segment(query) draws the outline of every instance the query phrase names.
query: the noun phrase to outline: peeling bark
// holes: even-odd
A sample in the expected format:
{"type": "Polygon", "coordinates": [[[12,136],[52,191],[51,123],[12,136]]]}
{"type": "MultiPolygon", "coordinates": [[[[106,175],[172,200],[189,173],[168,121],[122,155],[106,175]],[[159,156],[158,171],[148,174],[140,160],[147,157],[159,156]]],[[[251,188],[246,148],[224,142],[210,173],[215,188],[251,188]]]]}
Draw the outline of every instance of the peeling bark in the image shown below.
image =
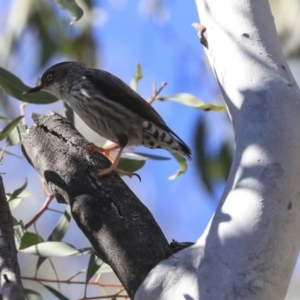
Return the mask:
{"type": "Polygon", "coordinates": [[[298,230],[300,226],[300,181],[300,92],[283,55],[274,25],[274,20],[267,0],[196,0],[202,26],[206,27],[207,54],[223,94],[232,122],[235,135],[236,147],[230,174],[225,189],[215,214],[196,244],[175,254],[159,264],[152,270],[136,293],[135,300],[192,300],[263,299],[281,300],[285,297],[300,248],[300,236],[298,230]]]}

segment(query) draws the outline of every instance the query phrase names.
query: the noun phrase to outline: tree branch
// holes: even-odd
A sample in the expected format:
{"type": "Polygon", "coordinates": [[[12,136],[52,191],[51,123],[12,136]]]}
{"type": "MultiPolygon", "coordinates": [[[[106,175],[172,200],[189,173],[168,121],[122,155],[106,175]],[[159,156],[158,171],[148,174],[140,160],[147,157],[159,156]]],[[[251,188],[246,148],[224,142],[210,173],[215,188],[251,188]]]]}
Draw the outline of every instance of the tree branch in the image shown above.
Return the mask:
{"type": "Polygon", "coordinates": [[[59,202],[64,202],[70,204],[73,217],[79,227],[90,241],[97,255],[112,267],[118,277],[131,298],[133,298],[137,288],[149,272],[156,264],[170,255],[170,248],[162,232],[149,211],[136,197],[117,174],[113,173],[103,176],[96,176],[98,170],[109,166],[109,160],[100,153],[90,152],[83,150],[88,143],[67,120],[55,113],[44,115],[33,114],[33,119],[37,125],[30,127],[23,136],[22,144],[24,154],[40,175],[46,179],[47,183],[59,202]]]}
{"type": "Polygon", "coordinates": [[[6,199],[4,187],[1,175],[0,177],[0,240],[1,238],[0,247],[0,272],[1,284],[2,298],[9,300],[24,300],[25,296],[22,284],[20,275],[20,271],[17,258],[17,252],[14,239],[13,221],[12,217],[7,200],[6,199]]]}
{"type": "Polygon", "coordinates": [[[233,125],[235,135],[236,147],[232,167],[226,187],[216,212],[203,235],[194,246],[183,250],[157,265],[142,284],[136,294],[135,300],[190,299],[212,300],[233,299],[284,299],[299,251],[300,237],[298,230],[300,226],[300,187],[299,183],[300,173],[300,93],[281,50],[268,0],[196,0],[201,21],[206,29],[205,35],[208,49],[205,49],[223,94],[233,125]]]}

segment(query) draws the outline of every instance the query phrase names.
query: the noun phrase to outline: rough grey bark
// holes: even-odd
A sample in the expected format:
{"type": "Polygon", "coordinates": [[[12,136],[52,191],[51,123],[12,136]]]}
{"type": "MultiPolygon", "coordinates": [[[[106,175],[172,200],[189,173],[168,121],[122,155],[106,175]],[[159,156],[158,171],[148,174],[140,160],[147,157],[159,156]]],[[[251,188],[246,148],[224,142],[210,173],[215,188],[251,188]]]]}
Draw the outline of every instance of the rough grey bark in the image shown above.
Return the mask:
{"type": "Polygon", "coordinates": [[[102,154],[83,150],[88,143],[67,120],[55,113],[50,113],[46,115],[32,115],[36,125],[27,130],[22,139],[23,151],[30,162],[41,176],[45,178],[50,188],[58,201],[70,204],[73,217],[79,227],[90,241],[97,255],[111,266],[122,283],[131,298],[133,298],[137,288],[149,272],[157,263],[170,255],[170,248],[162,232],[149,211],[137,198],[118,175],[113,173],[103,176],[96,176],[97,170],[108,167],[110,163],[102,154]]]}
{"type": "Polygon", "coordinates": [[[281,49],[274,25],[274,20],[267,0],[196,0],[202,26],[206,27],[207,54],[223,94],[233,126],[236,144],[233,162],[226,187],[214,216],[204,232],[195,245],[177,253],[159,264],[153,269],[137,291],[135,300],[225,300],[229,299],[258,300],[280,300],[284,299],[300,248],[300,187],[299,183],[300,173],[300,91],[290,71],[281,49]]]}
{"type": "Polygon", "coordinates": [[[1,286],[2,296],[3,300],[25,300],[25,295],[23,289],[20,275],[20,271],[17,258],[17,252],[14,239],[13,221],[12,217],[7,200],[6,199],[4,187],[1,175],[0,178],[0,270],[1,286]]]}

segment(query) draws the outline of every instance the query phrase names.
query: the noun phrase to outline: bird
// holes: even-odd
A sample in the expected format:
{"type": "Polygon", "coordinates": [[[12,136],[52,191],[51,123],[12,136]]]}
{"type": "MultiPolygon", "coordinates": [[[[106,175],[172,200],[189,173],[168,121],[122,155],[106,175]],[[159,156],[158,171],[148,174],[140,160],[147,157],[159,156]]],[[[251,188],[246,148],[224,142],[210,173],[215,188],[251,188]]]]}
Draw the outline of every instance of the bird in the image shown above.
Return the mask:
{"type": "MultiPolygon", "coordinates": [[[[119,151],[109,167],[98,172],[99,175],[104,175],[114,171],[123,171],[118,169],[118,163],[125,147],[130,146],[144,146],[151,149],[160,148],[179,154],[192,161],[191,150],[181,138],[173,131],[169,128],[164,120],[150,104],[124,82],[113,74],[101,69],[90,68],[79,62],[67,61],[53,65],[44,72],[38,85],[24,92],[26,94],[37,92],[41,90],[49,92],[67,103],[90,128],[101,136],[115,143],[119,149],[119,151]]],[[[87,147],[95,149],[109,156],[110,150],[95,145],[91,142],[87,147]]],[[[132,173],[125,171],[125,174],[131,177],[132,173]]]]}

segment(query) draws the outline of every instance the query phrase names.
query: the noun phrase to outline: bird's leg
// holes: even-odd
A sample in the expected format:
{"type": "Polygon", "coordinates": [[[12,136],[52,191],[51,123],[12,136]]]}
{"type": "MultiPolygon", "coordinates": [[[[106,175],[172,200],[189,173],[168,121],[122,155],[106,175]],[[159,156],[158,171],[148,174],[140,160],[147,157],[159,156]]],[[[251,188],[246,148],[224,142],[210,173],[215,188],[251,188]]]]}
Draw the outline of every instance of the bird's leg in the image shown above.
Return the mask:
{"type": "Polygon", "coordinates": [[[120,149],[111,166],[110,167],[103,170],[100,170],[98,173],[99,176],[104,175],[109,173],[113,171],[116,171],[123,174],[128,176],[131,177],[135,174],[121,169],[117,168],[120,158],[124,149],[125,148],[120,148],[120,149]]]}
{"type": "Polygon", "coordinates": [[[97,174],[101,176],[109,173],[113,171],[116,171],[131,178],[131,177],[136,176],[137,176],[141,182],[141,180],[140,176],[138,174],[121,169],[117,167],[123,151],[127,144],[127,137],[122,137],[120,140],[120,146],[117,144],[113,144],[105,148],[103,147],[99,147],[92,143],[87,144],[84,148],[84,150],[92,150],[103,153],[107,158],[109,158],[112,163],[110,167],[105,169],[99,170],[97,174]],[[119,147],[119,151],[116,157],[114,157],[109,153],[114,150],[118,149],[119,147]]]}
{"type": "Polygon", "coordinates": [[[134,176],[137,176],[141,182],[141,179],[139,175],[135,173],[124,170],[117,167],[124,148],[125,147],[121,148],[116,144],[115,144],[107,148],[99,147],[97,146],[93,143],[88,143],[84,148],[84,150],[92,150],[97,151],[102,153],[106,156],[111,160],[112,164],[109,168],[103,169],[98,171],[98,175],[104,175],[109,173],[113,171],[116,171],[131,178],[134,176]],[[120,149],[116,157],[114,157],[110,155],[110,151],[112,151],[118,149],[119,147],[120,149]]]}
{"type": "Polygon", "coordinates": [[[117,166],[119,162],[121,156],[124,149],[125,148],[120,148],[119,152],[118,153],[111,166],[105,169],[99,171],[98,174],[99,175],[104,175],[109,173],[117,169],[117,166]]]}
{"type": "Polygon", "coordinates": [[[120,147],[116,144],[113,145],[107,148],[101,147],[96,146],[94,143],[88,143],[84,148],[83,150],[92,150],[103,153],[111,162],[114,162],[115,158],[111,155],[110,156],[110,152],[119,148],[120,147]]]}
{"type": "Polygon", "coordinates": [[[124,149],[125,148],[120,147],[120,149],[118,153],[111,166],[108,168],[98,171],[98,175],[104,175],[109,173],[113,171],[116,171],[124,175],[126,175],[131,178],[136,175],[141,182],[141,178],[138,174],[121,169],[120,169],[117,167],[121,156],[124,149]]]}
{"type": "MultiPolygon", "coordinates": [[[[111,152],[120,148],[120,146],[119,145],[114,143],[114,144],[111,145],[107,147],[100,147],[103,149],[103,153],[108,157],[113,157],[110,155],[110,151],[111,152]]],[[[115,159],[113,158],[114,159],[110,161],[112,161],[115,159]]]]}

